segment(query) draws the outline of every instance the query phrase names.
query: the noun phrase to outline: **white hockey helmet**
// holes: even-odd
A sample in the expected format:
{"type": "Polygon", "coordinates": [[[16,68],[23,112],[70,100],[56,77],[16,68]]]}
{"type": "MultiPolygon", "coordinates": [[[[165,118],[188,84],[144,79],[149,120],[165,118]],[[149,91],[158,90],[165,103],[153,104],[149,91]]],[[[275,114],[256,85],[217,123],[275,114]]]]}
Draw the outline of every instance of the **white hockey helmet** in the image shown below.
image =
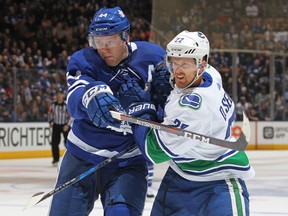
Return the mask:
{"type": "MultiPolygon", "coordinates": [[[[196,31],[194,32],[190,32],[186,30],[185,30],[180,33],[167,45],[166,50],[167,55],[166,58],[166,63],[168,63],[170,57],[192,58],[196,59],[196,64],[199,70],[200,67],[201,69],[201,64],[204,57],[205,57],[207,62],[209,57],[210,47],[209,42],[206,36],[201,32],[196,31]]],[[[170,69],[168,64],[167,66],[169,70],[170,69]]]]}

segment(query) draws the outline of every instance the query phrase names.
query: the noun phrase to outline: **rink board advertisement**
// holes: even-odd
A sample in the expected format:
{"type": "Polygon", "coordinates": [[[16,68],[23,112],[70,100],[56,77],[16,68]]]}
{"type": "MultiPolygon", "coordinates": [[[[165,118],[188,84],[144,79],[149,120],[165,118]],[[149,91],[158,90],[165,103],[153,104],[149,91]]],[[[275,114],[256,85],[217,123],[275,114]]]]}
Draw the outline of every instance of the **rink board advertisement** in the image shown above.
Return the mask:
{"type": "MultiPolygon", "coordinates": [[[[52,129],[50,129],[48,123],[44,122],[45,123],[0,123],[0,159],[17,158],[43,157],[51,157],[51,137],[52,129]]],[[[61,155],[64,151],[63,137],[61,137],[60,150],[61,148],[61,155]]]]}
{"type": "MultiPolygon", "coordinates": [[[[262,147],[269,146],[273,149],[277,149],[277,146],[283,146],[283,147],[288,145],[288,123],[286,122],[262,122],[260,123],[262,124],[258,123],[258,129],[257,127],[258,133],[262,136],[258,136],[258,147],[262,147]]],[[[288,149],[287,146],[286,149],[288,149]]]]}
{"type": "MultiPolygon", "coordinates": [[[[0,123],[0,159],[19,158],[42,157],[51,157],[51,130],[47,122],[39,123],[0,123]]],[[[288,149],[288,122],[250,122],[251,130],[251,138],[247,150],[251,149],[255,150],[259,149],[268,150],[274,150],[288,149]]],[[[242,122],[236,122],[232,130],[234,136],[238,137],[241,132],[242,122]]],[[[61,137],[60,149],[62,155],[65,149],[63,141],[63,137],[61,137]]]]}

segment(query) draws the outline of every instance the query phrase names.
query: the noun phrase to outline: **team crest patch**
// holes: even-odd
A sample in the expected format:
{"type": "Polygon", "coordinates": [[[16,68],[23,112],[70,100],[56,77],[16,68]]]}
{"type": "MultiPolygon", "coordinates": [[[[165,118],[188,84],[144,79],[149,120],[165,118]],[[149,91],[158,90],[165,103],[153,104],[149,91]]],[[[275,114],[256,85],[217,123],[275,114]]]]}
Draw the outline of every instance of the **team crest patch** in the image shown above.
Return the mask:
{"type": "Polygon", "coordinates": [[[198,94],[194,93],[190,94],[184,95],[180,98],[179,104],[180,103],[181,106],[188,106],[192,108],[193,109],[199,109],[201,105],[202,101],[202,97],[198,94]]]}

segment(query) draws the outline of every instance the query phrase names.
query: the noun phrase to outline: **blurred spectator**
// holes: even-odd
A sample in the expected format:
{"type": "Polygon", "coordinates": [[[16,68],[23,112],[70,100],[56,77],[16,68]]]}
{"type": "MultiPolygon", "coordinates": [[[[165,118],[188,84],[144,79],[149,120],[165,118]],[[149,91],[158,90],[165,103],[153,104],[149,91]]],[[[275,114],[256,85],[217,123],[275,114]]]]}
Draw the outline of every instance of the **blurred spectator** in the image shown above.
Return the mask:
{"type": "Polygon", "coordinates": [[[275,90],[274,92],[275,108],[275,115],[274,120],[279,121],[283,120],[283,118],[285,114],[285,100],[284,96],[281,92],[280,90],[275,90]]]}
{"type": "Polygon", "coordinates": [[[16,114],[13,110],[12,117],[11,121],[12,120],[14,122],[26,122],[27,120],[27,114],[22,103],[18,103],[16,107],[16,114]]]}
{"type": "Polygon", "coordinates": [[[23,83],[24,97],[25,105],[29,106],[30,103],[33,98],[32,97],[30,86],[29,81],[28,79],[24,79],[23,83]]]}
{"type": "Polygon", "coordinates": [[[247,115],[249,111],[249,110],[252,106],[252,104],[247,101],[245,96],[241,96],[239,101],[237,102],[235,106],[236,114],[236,120],[238,121],[242,121],[243,119],[243,110],[247,115]]]}
{"type": "Polygon", "coordinates": [[[42,90],[42,92],[45,92],[47,88],[50,88],[51,86],[50,80],[48,78],[49,72],[47,70],[43,71],[40,75],[42,76],[38,79],[37,85],[38,83],[38,88],[42,90]]]}
{"type": "Polygon", "coordinates": [[[6,121],[10,121],[11,119],[11,114],[12,102],[10,98],[8,96],[4,88],[0,87],[0,121],[4,122],[6,121]]]}
{"type": "Polygon", "coordinates": [[[259,14],[259,9],[257,5],[255,4],[254,0],[250,0],[246,6],[245,9],[246,16],[251,17],[257,17],[259,14]]]}
{"type": "Polygon", "coordinates": [[[39,108],[37,103],[35,99],[34,98],[31,102],[30,100],[29,108],[29,112],[27,114],[27,121],[31,122],[35,122],[44,121],[47,120],[42,118],[44,117],[41,117],[41,113],[39,112],[39,108]]]}
{"type": "Polygon", "coordinates": [[[250,121],[258,121],[261,119],[258,117],[258,113],[257,110],[253,108],[253,106],[249,107],[248,110],[247,115],[250,121]]]}
{"type": "Polygon", "coordinates": [[[254,100],[254,106],[256,107],[260,107],[261,105],[263,110],[264,108],[264,106],[269,104],[270,102],[270,95],[268,91],[267,86],[260,86],[260,91],[257,92],[259,93],[256,93],[254,100]]]}
{"type": "Polygon", "coordinates": [[[258,107],[257,111],[259,118],[259,120],[268,120],[266,121],[272,120],[270,116],[270,109],[269,102],[267,101],[261,100],[258,107]]]}

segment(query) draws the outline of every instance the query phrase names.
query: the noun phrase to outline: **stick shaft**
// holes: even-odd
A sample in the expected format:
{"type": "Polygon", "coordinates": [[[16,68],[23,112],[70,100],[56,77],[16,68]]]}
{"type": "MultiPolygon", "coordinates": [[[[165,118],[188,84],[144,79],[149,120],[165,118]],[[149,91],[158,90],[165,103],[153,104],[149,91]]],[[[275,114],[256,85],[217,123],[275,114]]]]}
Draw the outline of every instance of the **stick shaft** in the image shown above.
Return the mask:
{"type": "Polygon", "coordinates": [[[243,114],[243,126],[241,134],[239,138],[234,142],[219,139],[193,132],[173,127],[149,120],[147,120],[117,112],[113,111],[110,111],[113,118],[120,120],[122,120],[139,125],[163,131],[185,137],[204,142],[223,147],[240,151],[244,151],[247,147],[250,136],[250,130],[249,121],[244,113],[243,114]],[[249,131],[248,137],[243,131],[249,131]]]}
{"type": "Polygon", "coordinates": [[[113,161],[114,161],[126,153],[127,153],[136,149],[137,149],[137,146],[133,145],[135,146],[131,146],[119,153],[105,160],[99,164],[91,168],[85,172],[78,176],[61,185],[53,190],[45,194],[36,204],[40,203],[41,202],[51,196],[67,188],[72,185],[81,180],[92,173],[101,168],[107,165],[113,161]]]}

